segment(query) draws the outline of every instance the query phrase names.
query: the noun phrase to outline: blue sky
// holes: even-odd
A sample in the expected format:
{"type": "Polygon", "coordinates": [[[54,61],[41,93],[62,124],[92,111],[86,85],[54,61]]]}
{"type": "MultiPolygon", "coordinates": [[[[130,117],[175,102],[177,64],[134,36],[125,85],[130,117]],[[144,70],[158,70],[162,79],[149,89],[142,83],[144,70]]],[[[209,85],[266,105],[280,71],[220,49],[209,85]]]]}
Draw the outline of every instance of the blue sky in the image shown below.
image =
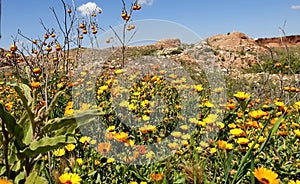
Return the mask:
{"type": "MultiPolygon", "coordinates": [[[[205,38],[217,34],[225,34],[232,31],[241,31],[253,38],[262,37],[271,37],[283,35],[279,29],[286,22],[285,31],[287,35],[300,34],[300,0],[205,0],[184,0],[141,0],[143,4],[141,11],[135,12],[133,16],[134,20],[155,19],[169,21],[182,25],[193,31],[201,38],[205,38]]],[[[58,12],[62,12],[62,5],[60,0],[2,0],[2,38],[0,41],[0,47],[8,49],[13,39],[17,34],[18,28],[27,36],[32,39],[42,37],[45,32],[40,23],[40,18],[50,28],[55,26],[55,19],[50,9],[51,6],[58,12]]],[[[121,12],[121,0],[74,0],[77,7],[90,2],[94,2],[104,11],[98,18],[99,24],[107,30],[109,25],[116,26],[123,22],[120,16],[121,12]]],[[[67,4],[72,4],[72,0],[65,0],[67,4]]],[[[124,0],[129,3],[132,1],[124,0]]],[[[148,29],[154,29],[153,27],[148,29]]]]}

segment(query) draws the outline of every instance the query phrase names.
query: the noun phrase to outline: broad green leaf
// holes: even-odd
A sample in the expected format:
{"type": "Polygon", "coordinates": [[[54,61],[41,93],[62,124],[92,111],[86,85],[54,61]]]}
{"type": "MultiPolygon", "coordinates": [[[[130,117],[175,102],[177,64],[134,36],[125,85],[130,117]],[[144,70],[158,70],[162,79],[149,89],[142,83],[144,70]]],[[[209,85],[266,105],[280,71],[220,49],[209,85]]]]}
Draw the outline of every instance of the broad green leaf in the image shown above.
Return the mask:
{"type": "Polygon", "coordinates": [[[17,92],[21,99],[24,107],[27,113],[32,124],[33,129],[35,129],[34,115],[31,109],[28,104],[28,100],[24,94],[23,93],[20,87],[18,86],[14,86],[16,92],[17,92]]]}
{"type": "Polygon", "coordinates": [[[181,178],[177,179],[174,183],[175,184],[179,184],[186,183],[185,178],[181,178]]]}
{"type": "Polygon", "coordinates": [[[32,103],[33,99],[31,95],[31,89],[28,85],[20,83],[19,86],[23,91],[24,95],[28,101],[28,102],[29,107],[32,103]]]}
{"type": "Polygon", "coordinates": [[[95,110],[88,110],[80,112],[67,116],[65,116],[61,118],[56,118],[52,120],[50,120],[48,124],[44,126],[44,127],[42,130],[43,132],[48,133],[59,130],[62,131],[61,129],[65,129],[67,130],[62,130],[66,133],[70,133],[78,127],[88,123],[95,118],[101,115],[97,109],[93,109],[95,110]]]}
{"type": "Polygon", "coordinates": [[[26,179],[25,184],[46,184],[48,183],[46,179],[43,177],[37,175],[39,174],[35,171],[36,172],[31,172],[29,175],[26,179]]]}
{"type": "Polygon", "coordinates": [[[38,154],[43,154],[49,151],[56,149],[62,145],[62,144],[75,143],[76,143],[75,137],[74,139],[73,137],[66,135],[62,135],[64,136],[49,137],[45,137],[37,141],[32,142],[27,148],[22,151],[21,152],[22,155],[20,156],[34,156],[38,154]]]}
{"type": "Polygon", "coordinates": [[[6,110],[4,105],[0,103],[0,118],[2,119],[2,123],[4,123],[5,124],[7,129],[9,133],[10,134],[16,137],[17,147],[20,148],[23,144],[22,145],[22,140],[24,136],[23,129],[20,125],[16,123],[16,119],[8,112],[6,110]]]}
{"type": "Polygon", "coordinates": [[[22,172],[21,172],[14,178],[14,182],[15,184],[24,183],[24,179],[25,175],[23,170],[22,172]]]}
{"type": "Polygon", "coordinates": [[[29,145],[31,143],[33,135],[33,132],[32,125],[29,119],[28,119],[25,121],[24,122],[22,126],[24,130],[24,135],[23,142],[25,145],[29,145]]]}

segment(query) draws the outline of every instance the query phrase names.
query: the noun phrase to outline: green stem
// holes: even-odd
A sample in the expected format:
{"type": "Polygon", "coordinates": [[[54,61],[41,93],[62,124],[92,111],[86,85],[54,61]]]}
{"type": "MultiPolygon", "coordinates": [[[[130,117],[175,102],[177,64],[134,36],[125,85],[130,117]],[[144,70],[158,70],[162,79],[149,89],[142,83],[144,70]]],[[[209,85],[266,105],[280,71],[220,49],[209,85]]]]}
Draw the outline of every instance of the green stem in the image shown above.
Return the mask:
{"type": "MultiPolygon", "coordinates": [[[[251,157],[251,171],[254,171],[254,159],[252,154],[251,157]]],[[[252,172],[250,173],[251,179],[251,184],[255,184],[255,179],[253,173],[252,172]]]]}
{"type": "Polygon", "coordinates": [[[7,178],[10,178],[10,169],[8,159],[8,149],[9,139],[8,135],[9,137],[7,130],[6,132],[5,126],[3,122],[1,122],[2,126],[3,136],[4,134],[3,148],[4,146],[3,150],[3,154],[5,165],[6,170],[6,174],[7,178]]]}

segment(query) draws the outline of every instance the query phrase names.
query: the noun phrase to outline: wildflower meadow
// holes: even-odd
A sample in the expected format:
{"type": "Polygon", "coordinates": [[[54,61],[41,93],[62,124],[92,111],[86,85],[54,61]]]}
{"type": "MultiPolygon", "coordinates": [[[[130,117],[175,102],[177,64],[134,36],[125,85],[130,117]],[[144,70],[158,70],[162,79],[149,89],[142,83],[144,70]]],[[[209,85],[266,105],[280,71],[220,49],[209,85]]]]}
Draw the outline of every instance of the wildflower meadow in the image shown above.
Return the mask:
{"type": "MultiPolygon", "coordinates": [[[[278,52],[278,58],[285,59],[274,62],[268,54],[261,55],[263,65],[256,65],[246,71],[248,73],[268,72],[279,76],[279,80],[275,81],[269,78],[253,87],[252,81],[242,78],[234,78],[219,70],[203,69],[199,72],[188,67],[184,60],[176,61],[167,57],[156,57],[156,53],[163,49],[143,50],[134,53],[127,43],[138,31],[133,20],[135,14],[143,12],[143,8],[139,1],[128,2],[123,0],[120,15],[123,21],[120,32],[110,26],[112,36],[102,40],[98,38],[102,31],[100,23],[103,9],[95,9],[85,17],[78,14],[76,8],[62,0],[63,17],[59,17],[54,9],[51,9],[56,22],[61,29],[55,30],[42,23],[46,33],[39,38],[30,39],[19,30],[18,39],[13,40],[4,60],[11,65],[1,70],[0,77],[0,183],[51,184],[81,184],[100,183],[148,184],[152,183],[177,184],[191,183],[216,184],[249,184],[300,184],[300,111],[299,84],[296,79],[297,71],[293,72],[297,66],[291,62],[299,61],[297,49],[286,52],[278,52]],[[108,45],[118,41],[118,45],[104,49],[97,49],[97,45],[108,45]],[[283,80],[283,75],[291,76],[290,81],[283,80]],[[91,43],[92,48],[84,47],[85,42],[91,43]]],[[[166,55],[176,56],[191,46],[186,46],[166,55]]]]}

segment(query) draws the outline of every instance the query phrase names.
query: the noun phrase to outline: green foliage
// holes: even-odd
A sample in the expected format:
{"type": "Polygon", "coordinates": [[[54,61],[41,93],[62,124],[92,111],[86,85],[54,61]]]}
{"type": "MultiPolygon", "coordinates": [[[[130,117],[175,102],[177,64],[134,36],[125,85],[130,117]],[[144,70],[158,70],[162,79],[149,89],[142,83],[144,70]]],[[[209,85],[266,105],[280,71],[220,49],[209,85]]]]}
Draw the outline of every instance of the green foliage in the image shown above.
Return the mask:
{"type": "Polygon", "coordinates": [[[256,63],[246,70],[246,72],[250,73],[254,73],[267,72],[271,74],[280,74],[278,73],[287,74],[299,74],[300,70],[300,58],[299,54],[300,48],[298,47],[294,47],[296,48],[288,48],[288,50],[284,49],[285,48],[270,49],[270,53],[262,54],[259,57],[260,62],[261,64],[256,63]]]}
{"type": "Polygon", "coordinates": [[[32,91],[27,85],[23,84],[20,85],[14,84],[14,87],[17,93],[20,97],[26,110],[18,122],[16,120],[9,112],[7,112],[4,105],[0,103],[0,118],[2,126],[2,130],[4,133],[3,139],[4,155],[8,159],[5,159],[6,171],[6,175],[8,176],[17,174],[20,181],[22,180],[21,176],[23,172],[29,173],[26,179],[26,182],[35,183],[45,183],[45,179],[41,177],[37,177],[37,172],[31,172],[38,162],[37,158],[42,155],[63,145],[77,142],[73,136],[75,129],[79,126],[89,122],[89,120],[99,115],[99,110],[92,110],[68,116],[64,116],[63,118],[48,119],[49,115],[57,102],[59,97],[63,93],[59,92],[54,96],[48,108],[42,108],[38,111],[33,112],[33,108],[37,106],[33,96],[32,96],[36,91],[32,91]],[[13,157],[16,159],[9,159],[9,157],[13,157]],[[16,150],[10,153],[9,150],[16,150]]]}

